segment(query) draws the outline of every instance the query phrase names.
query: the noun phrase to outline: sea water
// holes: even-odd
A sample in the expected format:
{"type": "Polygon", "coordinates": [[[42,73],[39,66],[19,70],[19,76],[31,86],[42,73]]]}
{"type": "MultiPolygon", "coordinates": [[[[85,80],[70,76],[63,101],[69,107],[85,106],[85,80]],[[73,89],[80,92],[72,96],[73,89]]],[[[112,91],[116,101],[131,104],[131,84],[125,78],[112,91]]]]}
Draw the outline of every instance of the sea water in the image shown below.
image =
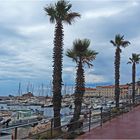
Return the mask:
{"type": "MultiPolygon", "coordinates": [[[[30,109],[34,111],[39,110],[39,111],[43,111],[44,112],[44,116],[47,117],[53,117],[53,107],[47,107],[43,108],[40,106],[36,106],[28,105],[30,106],[16,105],[12,105],[8,106],[7,104],[0,104],[0,109],[11,110],[9,109],[21,110],[25,110],[30,109]]],[[[72,111],[69,107],[65,107],[61,109],[61,115],[65,115],[70,113],[72,111]]]]}

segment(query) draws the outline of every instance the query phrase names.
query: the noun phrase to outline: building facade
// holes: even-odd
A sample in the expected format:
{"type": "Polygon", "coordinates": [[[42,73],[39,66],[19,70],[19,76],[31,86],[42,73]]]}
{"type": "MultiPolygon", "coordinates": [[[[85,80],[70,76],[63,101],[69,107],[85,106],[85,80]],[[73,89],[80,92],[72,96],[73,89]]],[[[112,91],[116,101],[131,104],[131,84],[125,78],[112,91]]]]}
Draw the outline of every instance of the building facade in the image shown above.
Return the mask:
{"type": "MultiPolygon", "coordinates": [[[[115,95],[115,85],[109,85],[107,86],[98,86],[95,88],[85,88],[85,92],[84,97],[96,97],[94,96],[98,97],[96,96],[102,97],[106,97],[114,99],[115,95]]],[[[120,99],[129,98],[127,97],[131,98],[132,94],[132,84],[128,84],[124,85],[120,85],[120,99]]],[[[140,95],[140,84],[137,84],[136,82],[135,89],[135,95],[140,95]]]]}
{"type": "Polygon", "coordinates": [[[98,96],[96,88],[85,88],[84,98],[85,97],[93,97],[98,96]]]}

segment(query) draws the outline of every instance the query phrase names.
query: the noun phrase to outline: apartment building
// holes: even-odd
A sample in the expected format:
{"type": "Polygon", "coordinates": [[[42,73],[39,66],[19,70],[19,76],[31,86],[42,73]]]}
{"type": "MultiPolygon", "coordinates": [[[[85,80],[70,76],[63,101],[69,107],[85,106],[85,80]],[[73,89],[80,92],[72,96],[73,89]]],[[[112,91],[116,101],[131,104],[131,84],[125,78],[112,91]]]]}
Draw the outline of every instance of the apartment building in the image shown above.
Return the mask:
{"type": "MultiPolygon", "coordinates": [[[[104,97],[114,98],[115,94],[115,85],[110,85],[106,86],[98,86],[95,88],[85,88],[85,92],[84,96],[87,97],[101,96],[104,97]]],[[[120,85],[120,98],[122,98],[122,99],[132,95],[132,84],[127,84],[125,85],[120,85]]],[[[140,95],[140,83],[139,86],[137,83],[136,86],[136,95],[140,95]]]]}
{"type": "Polygon", "coordinates": [[[97,91],[96,88],[85,88],[85,92],[84,97],[91,97],[98,96],[97,92],[95,91],[97,91]]]}
{"type": "MultiPolygon", "coordinates": [[[[140,84],[137,84],[136,82],[135,89],[135,93],[136,95],[140,95],[140,84]]],[[[132,84],[129,84],[128,93],[128,95],[132,95],[132,84]]]]}
{"type": "Polygon", "coordinates": [[[127,85],[120,85],[120,98],[126,98],[129,92],[129,87],[131,86],[127,85]]]}
{"type": "Polygon", "coordinates": [[[113,98],[114,98],[114,93],[115,87],[112,85],[108,86],[98,86],[96,87],[98,96],[108,97],[113,98]]]}
{"type": "MultiPolygon", "coordinates": [[[[115,86],[113,85],[109,85],[111,86],[100,86],[96,87],[97,89],[97,93],[98,91],[99,96],[107,97],[114,98],[115,92],[115,86]]],[[[125,98],[127,96],[128,92],[128,87],[130,86],[126,85],[120,85],[120,98],[125,98]]]]}

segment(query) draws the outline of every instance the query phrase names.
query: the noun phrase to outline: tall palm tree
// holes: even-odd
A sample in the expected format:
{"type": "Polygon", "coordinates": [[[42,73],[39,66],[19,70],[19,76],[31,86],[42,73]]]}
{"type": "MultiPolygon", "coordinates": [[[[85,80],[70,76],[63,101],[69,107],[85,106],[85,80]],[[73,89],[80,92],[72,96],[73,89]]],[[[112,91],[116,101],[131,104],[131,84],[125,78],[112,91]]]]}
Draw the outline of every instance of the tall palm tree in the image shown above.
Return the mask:
{"type": "Polygon", "coordinates": [[[129,41],[125,41],[124,38],[124,36],[122,36],[118,34],[118,35],[115,36],[115,40],[113,41],[114,40],[109,41],[116,47],[115,58],[114,67],[115,65],[115,95],[116,107],[119,107],[119,101],[120,89],[119,85],[120,79],[120,58],[121,48],[119,47],[123,47],[123,48],[127,47],[130,43],[129,41]]]}
{"type": "MultiPolygon", "coordinates": [[[[82,101],[83,95],[85,91],[85,79],[84,68],[83,68],[85,64],[87,64],[89,68],[90,66],[91,68],[92,64],[91,62],[96,58],[96,56],[98,53],[93,50],[91,50],[88,48],[90,44],[90,41],[88,39],[84,39],[82,40],[78,39],[73,42],[73,48],[68,50],[67,51],[66,55],[71,58],[72,58],[73,61],[76,62],[77,66],[77,70],[75,82],[75,98],[74,103],[75,105],[73,119],[72,118],[71,123],[76,121],[79,120],[79,119],[81,112],[82,101]]],[[[75,124],[73,125],[71,125],[71,129],[75,129],[79,126],[75,124]]]]}
{"type": "Polygon", "coordinates": [[[73,12],[71,12],[71,9],[72,5],[68,2],[64,0],[60,0],[56,2],[55,5],[51,5],[44,8],[44,9],[46,13],[50,18],[50,22],[53,23],[55,23],[54,45],[53,52],[53,101],[54,119],[54,126],[55,128],[61,126],[60,115],[61,106],[61,102],[62,94],[61,96],[62,82],[62,70],[63,52],[63,37],[64,39],[63,23],[66,23],[71,25],[74,20],[76,17],[80,17],[80,14],[73,12]]]}
{"type": "Polygon", "coordinates": [[[129,60],[127,64],[132,64],[132,99],[134,105],[135,102],[135,85],[136,71],[136,64],[138,64],[140,60],[140,54],[133,53],[131,58],[129,58],[129,60]]]}

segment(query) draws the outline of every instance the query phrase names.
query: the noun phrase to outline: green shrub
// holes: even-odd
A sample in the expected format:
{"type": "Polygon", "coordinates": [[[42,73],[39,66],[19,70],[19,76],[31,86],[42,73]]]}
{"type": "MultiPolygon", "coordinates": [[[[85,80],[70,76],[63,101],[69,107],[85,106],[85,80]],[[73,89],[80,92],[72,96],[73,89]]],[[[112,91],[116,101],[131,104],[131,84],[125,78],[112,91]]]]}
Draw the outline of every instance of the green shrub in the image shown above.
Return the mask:
{"type": "Polygon", "coordinates": [[[111,113],[117,113],[118,114],[119,113],[119,109],[117,108],[112,108],[111,111],[111,113]]]}

